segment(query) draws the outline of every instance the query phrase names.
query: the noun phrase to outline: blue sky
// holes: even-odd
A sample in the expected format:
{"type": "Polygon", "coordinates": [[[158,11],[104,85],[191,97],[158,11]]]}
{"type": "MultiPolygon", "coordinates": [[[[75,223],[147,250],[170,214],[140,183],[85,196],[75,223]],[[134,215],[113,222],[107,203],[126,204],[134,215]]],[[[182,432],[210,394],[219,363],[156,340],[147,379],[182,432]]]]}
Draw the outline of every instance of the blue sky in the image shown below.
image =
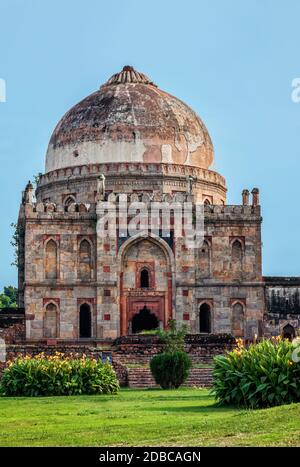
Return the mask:
{"type": "Polygon", "coordinates": [[[160,87],[185,101],[202,117],[210,132],[215,148],[215,169],[226,177],[228,188],[228,203],[240,205],[242,188],[260,187],[263,219],[263,271],[265,275],[300,275],[300,252],[299,243],[300,218],[298,204],[300,161],[300,103],[291,102],[292,79],[300,76],[299,46],[300,42],[300,2],[296,0],[187,0],[183,1],[169,0],[115,0],[111,2],[100,0],[0,0],[0,78],[5,79],[7,88],[7,102],[0,104],[0,156],[1,172],[0,195],[2,210],[0,229],[0,286],[17,283],[16,269],[10,266],[13,256],[10,239],[12,233],[10,223],[16,221],[21,192],[29,178],[44,169],[45,152],[53,128],[62,115],[74,104],[96,89],[110,76],[128,64],[149,75],[160,87]]]}

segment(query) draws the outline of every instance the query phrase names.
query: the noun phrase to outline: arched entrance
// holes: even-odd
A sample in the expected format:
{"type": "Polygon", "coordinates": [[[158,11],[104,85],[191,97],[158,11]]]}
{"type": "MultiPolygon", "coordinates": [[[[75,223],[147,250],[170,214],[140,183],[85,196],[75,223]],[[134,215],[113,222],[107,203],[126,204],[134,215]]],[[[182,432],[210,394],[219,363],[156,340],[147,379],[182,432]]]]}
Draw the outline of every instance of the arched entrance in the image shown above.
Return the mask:
{"type": "Polygon", "coordinates": [[[294,339],[296,335],[296,334],[295,330],[293,326],[289,324],[288,324],[283,328],[282,333],[282,337],[285,339],[289,339],[290,341],[294,339]]]}
{"type": "Polygon", "coordinates": [[[211,312],[210,307],[207,303],[203,303],[200,307],[199,320],[199,329],[200,333],[210,333],[211,331],[211,312]]]}
{"type": "Polygon", "coordinates": [[[133,317],[132,322],[132,333],[137,333],[143,331],[153,330],[158,328],[159,326],[159,322],[156,316],[145,306],[140,310],[140,312],[133,317]]]}
{"type": "Polygon", "coordinates": [[[173,252],[165,241],[151,234],[147,235],[138,235],[125,241],[120,248],[118,256],[119,276],[120,316],[120,335],[126,335],[142,331],[166,326],[173,313],[173,309],[175,301],[175,264],[173,252]],[[145,312],[141,312],[145,306],[155,318],[148,317],[150,324],[147,324],[147,320],[143,321],[142,318],[145,312]]]}
{"type": "Polygon", "coordinates": [[[90,338],[92,334],[91,323],[91,312],[90,305],[89,305],[85,303],[80,306],[79,319],[79,337],[82,338],[90,338]]]}

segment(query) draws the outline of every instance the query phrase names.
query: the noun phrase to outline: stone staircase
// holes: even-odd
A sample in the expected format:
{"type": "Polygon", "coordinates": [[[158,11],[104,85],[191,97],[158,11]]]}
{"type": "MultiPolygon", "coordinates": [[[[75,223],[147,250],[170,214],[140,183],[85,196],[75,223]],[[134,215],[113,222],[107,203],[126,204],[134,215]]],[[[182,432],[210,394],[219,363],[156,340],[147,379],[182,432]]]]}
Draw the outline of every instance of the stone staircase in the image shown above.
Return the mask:
{"type": "Polygon", "coordinates": [[[137,368],[128,368],[128,387],[133,388],[149,388],[156,387],[156,384],[152,376],[150,369],[146,367],[141,367],[137,368]]]}
{"type": "Polygon", "coordinates": [[[203,368],[191,368],[190,373],[185,385],[185,386],[194,387],[192,386],[200,387],[204,387],[208,388],[212,386],[212,383],[213,379],[212,374],[213,368],[211,367],[207,367],[203,368]]]}
{"type": "MultiPolygon", "coordinates": [[[[138,366],[142,366],[149,365],[150,361],[154,355],[145,353],[146,354],[125,354],[115,351],[112,352],[113,360],[124,365],[136,364],[138,366]]],[[[213,365],[213,357],[209,356],[201,356],[197,355],[189,354],[191,360],[194,365],[200,364],[213,365]]]]}
{"type": "MultiPolygon", "coordinates": [[[[133,367],[128,369],[128,386],[132,388],[152,388],[157,387],[151,373],[150,369],[147,367],[133,367]]],[[[189,376],[184,386],[191,387],[211,387],[212,383],[212,367],[207,367],[203,368],[191,368],[189,376]]]]}

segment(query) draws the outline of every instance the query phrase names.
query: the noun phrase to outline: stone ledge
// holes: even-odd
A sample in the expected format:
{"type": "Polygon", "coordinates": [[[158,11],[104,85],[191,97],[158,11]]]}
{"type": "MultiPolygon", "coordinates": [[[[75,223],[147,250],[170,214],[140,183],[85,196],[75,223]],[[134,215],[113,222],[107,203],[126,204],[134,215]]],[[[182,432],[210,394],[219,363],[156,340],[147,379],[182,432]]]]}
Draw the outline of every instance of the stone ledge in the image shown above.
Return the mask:
{"type": "Polygon", "coordinates": [[[41,176],[39,182],[38,189],[45,186],[50,183],[67,180],[72,181],[78,178],[82,179],[83,175],[87,178],[95,178],[100,174],[107,176],[118,175],[136,175],[151,176],[161,174],[167,176],[178,176],[185,177],[191,175],[200,179],[219,184],[226,188],[226,182],[224,177],[216,172],[211,170],[186,165],[178,164],[130,162],[126,163],[119,162],[117,163],[90,164],[86,165],[72,166],[65,168],[53,170],[41,176]]]}

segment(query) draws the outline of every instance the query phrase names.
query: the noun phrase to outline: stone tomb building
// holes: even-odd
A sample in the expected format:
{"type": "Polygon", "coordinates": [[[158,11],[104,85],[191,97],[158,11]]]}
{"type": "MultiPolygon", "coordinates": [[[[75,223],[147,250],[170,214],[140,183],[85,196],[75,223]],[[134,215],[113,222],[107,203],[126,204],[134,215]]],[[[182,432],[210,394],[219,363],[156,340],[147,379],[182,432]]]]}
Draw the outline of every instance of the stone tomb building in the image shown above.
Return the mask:
{"type": "MultiPolygon", "coordinates": [[[[279,321],[268,315],[266,303],[266,281],[262,276],[261,241],[261,213],[258,190],[244,191],[240,205],[226,205],[226,180],[210,168],[214,159],[213,145],[205,125],[190,107],[156,86],[148,77],[128,66],[111,78],[95,92],[70,109],[59,122],[52,135],[47,149],[45,172],[39,179],[35,193],[32,184],[28,183],[23,195],[19,216],[19,305],[25,308],[27,341],[68,342],[91,340],[101,342],[148,329],[166,326],[170,317],[189,325],[191,333],[230,333],[237,337],[253,338],[267,332],[280,331],[279,321]],[[148,204],[155,201],[200,203],[204,205],[204,243],[198,248],[187,248],[183,239],[148,233],[134,236],[121,236],[117,228],[116,237],[103,238],[97,231],[97,205],[106,200],[117,204],[119,194],[125,194],[128,203],[142,201],[148,204]]],[[[299,315],[293,322],[294,329],[299,321],[299,315]]]]}

